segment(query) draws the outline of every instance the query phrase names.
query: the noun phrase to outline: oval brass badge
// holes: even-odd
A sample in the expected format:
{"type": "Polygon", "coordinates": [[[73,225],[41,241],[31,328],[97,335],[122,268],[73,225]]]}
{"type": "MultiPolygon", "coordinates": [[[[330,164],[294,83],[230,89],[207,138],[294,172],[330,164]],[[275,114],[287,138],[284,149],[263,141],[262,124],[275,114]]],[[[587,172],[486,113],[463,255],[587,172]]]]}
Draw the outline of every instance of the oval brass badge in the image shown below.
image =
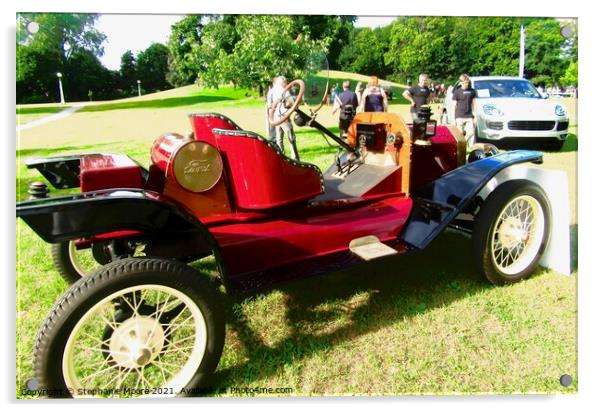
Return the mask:
{"type": "Polygon", "coordinates": [[[173,165],[173,171],[177,182],[185,189],[194,192],[203,192],[212,188],[220,179],[223,169],[223,163],[219,151],[214,147],[208,143],[194,140],[181,146],[174,156],[173,165]]]}

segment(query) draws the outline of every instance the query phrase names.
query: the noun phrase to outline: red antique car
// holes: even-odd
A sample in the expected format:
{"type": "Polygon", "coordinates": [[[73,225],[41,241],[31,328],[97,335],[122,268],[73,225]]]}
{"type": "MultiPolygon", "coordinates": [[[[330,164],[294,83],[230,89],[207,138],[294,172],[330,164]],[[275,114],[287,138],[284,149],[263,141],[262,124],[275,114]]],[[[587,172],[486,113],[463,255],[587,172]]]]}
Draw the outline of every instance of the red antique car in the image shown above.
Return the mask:
{"type": "Polygon", "coordinates": [[[502,170],[514,164],[543,161],[541,153],[529,151],[504,152],[475,150],[467,157],[465,140],[456,128],[436,124],[426,109],[411,126],[392,113],[357,113],[344,141],[316,121],[316,113],[300,111],[304,85],[299,79],[288,86],[301,89],[284,118],[295,116],[295,123],[315,127],[341,145],[333,165],[323,173],[318,167],[286,158],[275,145],[253,132],[245,131],[225,116],[213,113],[190,114],[193,132],[188,136],[165,134],[154,142],[148,171],[125,155],[99,154],[50,158],[31,162],[56,188],[81,187],[79,194],[30,200],[17,204],[17,214],[44,240],[51,243],[58,270],[74,285],[59,299],[45,321],[35,343],[34,368],[38,382],[53,396],[93,396],[184,395],[207,385],[219,361],[224,343],[225,321],[216,286],[186,263],[213,254],[226,293],[248,294],[291,279],[310,276],[377,259],[421,250],[449,226],[472,234],[475,266],[495,285],[516,282],[530,275],[537,265],[549,239],[550,205],[544,190],[532,181],[494,179],[502,170]],[[83,273],[75,258],[78,250],[89,248],[102,267],[89,274],[83,273]]]}

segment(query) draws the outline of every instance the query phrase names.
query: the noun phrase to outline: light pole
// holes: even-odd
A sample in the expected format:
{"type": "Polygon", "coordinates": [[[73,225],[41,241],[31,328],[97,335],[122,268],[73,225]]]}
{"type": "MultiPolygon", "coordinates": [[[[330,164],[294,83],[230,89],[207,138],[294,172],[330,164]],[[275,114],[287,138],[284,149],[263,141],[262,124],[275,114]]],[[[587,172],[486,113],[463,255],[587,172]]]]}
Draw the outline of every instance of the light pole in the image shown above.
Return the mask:
{"type": "Polygon", "coordinates": [[[138,90],[138,95],[140,98],[141,94],[141,81],[139,80],[137,80],[138,90]]]}
{"type": "Polygon", "coordinates": [[[63,90],[61,78],[62,78],[62,73],[58,72],[56,73],[58,80],[59,84],[60,98],[60,102],[61,104],[65,104],[65,102],[63,90]]]}
{"type": "Polygon", "coordinates": [[[523,78],[524,77],[525,55],[525,30],[524,26],[521,25],[520,30],[520,41],[519,62],[519,77],[523,78]]]}

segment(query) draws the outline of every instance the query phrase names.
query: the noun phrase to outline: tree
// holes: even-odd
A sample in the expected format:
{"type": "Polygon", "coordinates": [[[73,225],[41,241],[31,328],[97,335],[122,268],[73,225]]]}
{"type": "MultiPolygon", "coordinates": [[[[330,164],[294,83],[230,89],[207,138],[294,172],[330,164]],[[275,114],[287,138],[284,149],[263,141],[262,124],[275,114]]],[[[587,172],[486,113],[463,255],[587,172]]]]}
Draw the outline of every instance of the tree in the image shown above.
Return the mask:
{"type": "Polygon", "coordinates": [[[329,15],[298,15],[292,16],[293,22],[293,31],[292,38],[300,34],[307,33],[312,41],[323,41],[328,48],[328,52],[327,56],[331,68],[338,69],[338,60],[342,50],[347,43],[349,36],[353,30],[353,23],[358,17],[349,15],[345,16],[329,15]]]}
{"type": "Polygon", "coordinates": [[[137,65],[137,73],[146,91],[158,91],[165,90],[169,88],[166,78],[168,70],[168,60],[169,50],[165,45],[158,43],[153,43],[145,50],[139,53],[136,59],[137,65]]]}
{"type": "Polygon", "coordinates": [[[338,64],[342,70],[369,75],[375,75],[379,77],[384,78],[391,74],[391,68],[385,62],[385,56],[389,49],[390,26],[383,28],[376,28],[372,30],[368,28],[354,29],[350,36],[348,44],[342,50],[339,56],[338,64]]]}
{"type": "Polygon", "coordinates": [[[192,52],[193,48],[201,43],[202,32],[204,27],[203,20],[207,18],[205,15],[188,15],[178,22],[172,25],[170,37],[168,42],[169,56],[168,64],[169,70],[167,75],[167,79],[170,84],[177,87],[193,83],[197,77],[198,70],[192,57],[192,52]]]}
{"type": "MultiPolygon", "coordinates": [[[[57,72],[66,72],[69,65],[69,59],[83,52],[91,53],[95,56],[102,56],[103,52],[102,44],[106,36],[92,27],[99,16],[95,14],[39,13],[20,13],[17,17],[17,43],[16,47],[17,61],[17,102],[29,102],[58,101],[57,72]],[[27,25],[33,22],[38,23],[39,29],[37,33],[30,33],[27,29],[27,25]]],[[[80,76],[69,80],[72,85],[85,80],[80,76]]]]}
{"type": "Polygon", "coordinates": [[[394,73],[393,78],[405,82],[406,78],[416,79],[420,73],[427,73],[433,78],[441,78],[446,79],[467,70],[460,69],[459,61],[466,61],[466,37],[460,31],[456,32],[457,27],[455,17],[402,17],[391,24],[389,45],[388,50],[385,54],[385,63],[391,65],[394,73]],[[455,57],[454,52],[460,55],[455,57]]]}
{"type": "Polygon", "coordinates": [[[280,74],[290,78],[302,77],[307,59],[315,50],[325,50],[324,41],[312,40],[307,29],[295,34],[295,20],[289,16],[267,15],[239,15],[220,18],[204,27],[201,44],[193,49],[194,62],[199,69],[199,80],[204,84],[217,88],[220,84],[231,83],[238,87],[257,88],[261,94],[265,85],[270,84],[273,77],[280,74]]]}
{"type": "Polygon", "coordinates": [[[392,24],[388,51],[385,51],[385,62],[391,65],[396,79],[403,81],[408,77],[415,79],[420,72],[426,72],[433,78],[448,81],[463,73],[474,75],[503,75],[516,76],[518,72],[520,47],[520,26],[525,25],[527,33],[525,73],[529,79],[546,82],[557,82],[569,63],[568,57],[574,49],[561,37],[559,23],[555,19],[503,17],[401,17],[392,24]]]}
{"type": "Polygon", "coordinates": [[[561,78],[560,81],[563,86],[578,86],[578,65],[576,61],[571,61],[565,73],[561,78]]]}
{"type": "Polygon", "coordinates": [[[131,95],[137,92],[138,69],[136,60],[131,50],[127,50],[121,57],[120,70],[120,89],[124,91],[127,95],[131,95]]]}
{"type": "Polygon", "coordinates": [[[77,50],[67,61],[63,74],[63,81],[65,94],[65,98],[72,101],[81,101],[88,100],[91,92],[95,100],[103,100],[116,97],[116,91],[119,85],[119,73],[108,69],[104,67],[96,56],[90,50],[77,50]]]}
{"type": "Polygon", "coordinates": [[[18,103],[38,103],[54,101],[58,101],[58,87],[56,74],[59,68],[63,67],[59,57],[55,54],[45,53],[43,51],[24,47],[17,47],[16,52],[16,99],[18,103]]]}
{"type": "Polygon", "coordinates": [[[105,53],[102,44],[106,38],[104,34],[98,31],[93,26],[100,15],[94,14],[45,13],[20,13],[17,17],[17,40],[19,45],[26,45],[33,48],[60,54],[65,61],[71,54],[81,50],[88,50],[98,57],[105,53]],[[28,32],[27,25],[31,22],[37,22],[40,31],[34,34],[28,32]]]}
{"type": "Polygon", "coordinates": [[[526,77],[531,79],[536,83],[544,83],[547,85],[558,84],[561,78],[565,73],[570,61],[562,57],[563,51],[563,47],[566,43],[566,39],[562,36],[559,22],[554,19],[535,19],[526,26],[526,52],[525,73],[526,77]]]}
{"type": "Polygon", "coordinates": [[[484,17],[465,22],[471,25],[468,33],[473,44],[471,46],[472,66],[467,72],[473,75],[501,75],[514,76],[518,75],[520,50],[520,26],[526,22],[524,20],[511,17],[484,17]]]}

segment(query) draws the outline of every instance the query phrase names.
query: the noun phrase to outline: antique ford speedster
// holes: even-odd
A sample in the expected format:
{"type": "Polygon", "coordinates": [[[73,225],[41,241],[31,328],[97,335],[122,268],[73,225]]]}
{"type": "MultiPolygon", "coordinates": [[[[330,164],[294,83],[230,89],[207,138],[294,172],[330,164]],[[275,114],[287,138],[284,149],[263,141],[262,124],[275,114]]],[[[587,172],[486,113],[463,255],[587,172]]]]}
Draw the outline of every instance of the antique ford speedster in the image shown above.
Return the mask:
{"type": "Polygon", "coordinates": [[[467,156],[464,137],[455,127],[437,125],[426,108],[415,123],[407,125],[396,113],[357,113],[344,140],[316,122],[316,111],[303,112],[304,81],[294,80],[286,89],[297,88],[296,98],[280,122],[292,116],[297,124],[315,127],[341,145],[333,165],[323,173],[313,164],[294,161],[284,156],[277,147],[255,133],[243,130],[231,119],[216,113],[190,114],[193,131],[189,136],[167,133],[154,140],[148,171],[124,154],[96,154],[50,158],[29,162],[56,188],[80,187],[82,193],[57,197],[42,196],[17,204],[17,214],[43,239],[51,244],[58,271],[73,285],[57,302],[40,329],[34,348],[34,368],[38,382],[53,396],[91,396],[186,395],[193,389],[206,386],[218,364],[224,343],[225,322],[216,285],[186,263],[213,255],[226,293],[247,294],[290,279],[309,276],[388,256],[422,250],[448,226],[473,234],[473,259],[477,269],[496,285],[516,282],[530,275],[538,264],[550,236],[551,206],[544,190],[531,180],[499,178],[503,170],[514,164],[542,161],[542,153],[530,151],[497,152],[494,148],[475,149],[467,156]],[[77,260],[78,251],[90,248],[95,260],[103,265],[87,274],[77,260]]]}

